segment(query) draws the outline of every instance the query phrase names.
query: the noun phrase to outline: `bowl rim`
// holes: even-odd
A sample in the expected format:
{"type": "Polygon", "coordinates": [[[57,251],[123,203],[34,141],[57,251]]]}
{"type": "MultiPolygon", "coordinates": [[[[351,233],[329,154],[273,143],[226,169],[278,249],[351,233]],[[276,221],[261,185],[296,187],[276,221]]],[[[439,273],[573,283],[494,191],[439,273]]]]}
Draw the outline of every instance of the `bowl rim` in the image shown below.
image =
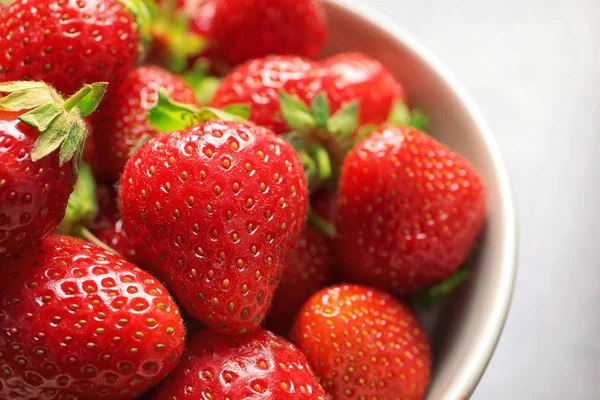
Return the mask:
{"type": "Polygon", "coordinates": [[[501,239],[503,244],[501,258],[504,262],[498,284],[500,289],[494,301],[482,334],[473,345],[473,350],[469,354],[460,372],[452,381],[444,396],[446,400],[464,399],[465,393],[470,397],[481,379],[491,359],[499,341],[507,318],[513,296],[516,278],[518,243],[517,222],[514,204],[514,199],[507,170],[492,132],[476,104],[465,88],[443,63],[430,51],[389,17],[376,10],[371,6],[359,0],[324,0],[327,2],[342,8],[360,18],[378,26],[383,31],[402,44],[416,57],[420,59],[449,86],[468,113],[477,127],[490,154],[499,185],[503,213],[504,233],[501,239]]]}

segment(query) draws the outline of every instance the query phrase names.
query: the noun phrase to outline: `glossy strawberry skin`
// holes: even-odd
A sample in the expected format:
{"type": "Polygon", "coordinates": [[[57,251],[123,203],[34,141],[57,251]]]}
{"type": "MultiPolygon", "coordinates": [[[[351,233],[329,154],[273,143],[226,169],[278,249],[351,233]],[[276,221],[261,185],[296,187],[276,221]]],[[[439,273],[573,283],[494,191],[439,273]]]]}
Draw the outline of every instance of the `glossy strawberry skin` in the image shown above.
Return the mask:
{"type": "Polygon", "coordinates": [[[148,112],[156,103],[158,99],[158,89],[164,87],[174,101],[189,104],[196,104],[194,92],[183,79],[161,68],[152,66],[142,66],[131,71],[119,86],[102,105],[100,110],[94,114],[93,120],[97,157],[102,163],[102,175],[107,182],[117,182],[131,151],[143,136],[155,136],[158,132],[151,126],[146,117],[148,112]]]}
{"type": "Polygon", "coordinates": [[[345,159],[340,180],[336,226],[338,235],[337,242],[338,254],[346,275],[358,282],[397,293],[407,293],[440,281],[454,273],[466,259],[482,227],[485,215],[485,191],[480,177],[472,166],[459,155],[420,131],[406,127],[385,126],[379,128],[352,150],[345,159]]]}
{"type": "Polygon", "coordinates": [[[245,333],[257,328],[267,312],[282,269],[284,256],[298,237],[304,222],[307,205],[307,187],[301,163],[291,146],[266,129],[250,124],[219,121],[211,121],[196,126],[186,131],[155,137],[141,147],[127,164],[121,180],[119,202],[126,232],[143,240],[152,254],[155,267],[189,313],[213,329],[229,334],[245,333]]]}
{"type": "Polygon", "coordinates": [[[90,232],[117,252],[128,261],[137,265],[138,258],[134,244],[126,234],[124,230],[118,207],[117,193],[113,186],[105,185],[99,185],[97,189],[98,214],[92,223],[89,228],[90,232]]]}
{"type": "Polygon", "coordinates": [[[73,190],[74,182],[71,166],[68,162],[60,168],[57,154],[54,153],[35,162],[31,162],[30,153],[39,135],[39,131],[19,121],[19,113],[0,111],[0,259],[14,255],[34,245],[55,229],[64,216],[69,196],[73,190]]]}
{"type": "Polygon", "coordinates": [[[410,309],[405,305],[385,293],[357,285],[341,285],[322,290],[313,296],[303,307],[293,328],[291,339],[306,356],[318,376],[325,390],[332,399],[361,398],[382,398],[416,400],[423,399],[429,382],[431,363],[431,352],[427,337],[410,309]]]}
{"type": "Polygon", "coordinates": [[[293,56],[271,56],[260,59],[251,60],[232,71],[222,82],[212,101],[212,106],[220,108],[229,104],[251,104],[251,114],[249,119],[256,124],[267,127],[278,134],[285,133],[290,130],[280,111],[279,94],[281,90],[299,97],[302,101],[309,103],[323,89],[316,62],[293,56]]]}
{"type": "Polygon", "coordinates": [[[265,330],[259,330],[249,335],[237,338],[224,337],[208,330],[204,330],[195,335],[190,341],[182,360],[176,371],[172,374],[159,386],[152,399],[156,400],[197,398],[210,399],[326,400],[326,396],[306,361],[304,355],[290,343],[265,330]]]}
{"type": "Polygon", "coordinates": [[[328,239],[312,229],[310,226],[306,226],[297,242],[295,247],[286,258],[285,265],[281,280],[273,299],[273,305],[269,313],[265,324],[268,329],[283,335],[287,334],[298,312],[309,298],[326,284],[328,280],[332,264],[330,244],[328,239]]]}
{"type": "Polygon", "coordinates": [[[134,67],[138,54],[138,45],[140,41],[140,34],[133,17],[118,0],[17,0],[0,14],[0,81],[21,80],[42,80],[50,84],[64,94],[71,94],[78,90],[83,83],[102,82],[110,82],[113,86],[134,67]]]}
{"type": "Polygon", "coordinates": [[[40,399],[133,399],[158,382],[176,366],[183,350],[185,332],[178,309],[166,290],[155,278],[111,253],[78,239],[61,236],[49,236],[40,245],[4,263],[0,273],[0,332],[0,366],[4,372],[0,377],[0,397],[29,400],[40,399]]]}
{"type": "Polygon", "coordinates": [[[327,36],[327,27],[325,15],[321,1],[317,0],[221,0],[216,2],[216,8],[211,26],[210,37],[220,56],[228,63],[235,66],[248,60],[276,54],[293,55],[314,59],[318,56],[324,47],[327,36]]]}
{"type": "Polygon", "coordinates": [[[324,69],[323,74],[332,77],[334,81],[329,81],[332,86],[324,88],[330,102],[331,109],[335,111],[355,100],[359,100],[359,124],[380,124],[386,121],[396,100],[406,101],[406,95],[402,87],[387,68],[378,61],[362,53],[348,52],[332,56],[320,62],[320,67],[324,69]]]}

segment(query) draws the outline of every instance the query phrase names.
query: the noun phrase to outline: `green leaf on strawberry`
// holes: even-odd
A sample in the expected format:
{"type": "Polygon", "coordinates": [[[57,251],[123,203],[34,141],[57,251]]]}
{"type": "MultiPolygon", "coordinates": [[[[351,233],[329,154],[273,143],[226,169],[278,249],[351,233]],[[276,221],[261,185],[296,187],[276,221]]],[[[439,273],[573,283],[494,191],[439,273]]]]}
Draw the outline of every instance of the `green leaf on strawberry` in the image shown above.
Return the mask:
{"type": "Polygon", "coordinates": [[[181,76],[191,86],[194,92],[196,99],[199,104],[209,104],[213,98],[221,83],[221,79],[217,77],[209,75],[210,62],[206,59],[202,58],[196,62],[191,70],[181,76]]]}
{"type": "Polygon", "coordinates": [[[148,113],[147,118],[154,128],[163,132],[170,132],[185,129],[202,122],[219,119],[220,120],[245,122],[244,116],[249,115],[249,110],[247,106],[241,105],[229,105],[227,111],[209,107],[203,107],[199,108],[194,106],[173,101],[170,97],[166,89],[160,88],[158,92],[158,102],[148,113]]]}
{"type": "Polygon", "coordinates": [[[0,93],[9,93],[0,99],[0,109],[15,112],[26,110],[31,110],[18,116],[22,122],[39,130],[40,133],[31,152],[31,160],[35,162],[59,149],[59,167],[67,162],[72,161],[73,172],[77,173],[81,159],[87,131],[83,118],[91,114],[98,106],[106,90],[107,83],[101,82],[85,85],[76,93],[65,101],[61,97],[53,88],[43,82],[8,82],[0,84],[0,93]]]}
{"type": "Polygon", "coordinates": [[[390,113],[388,120],[389,123],[395,125],[404,125],[413,127],[422,131],[426,130],[430,121],[425,114],[421,110],[417,108],[410,110],[406,104],[403,101],[399,100],[394,105],[390,113]]]}

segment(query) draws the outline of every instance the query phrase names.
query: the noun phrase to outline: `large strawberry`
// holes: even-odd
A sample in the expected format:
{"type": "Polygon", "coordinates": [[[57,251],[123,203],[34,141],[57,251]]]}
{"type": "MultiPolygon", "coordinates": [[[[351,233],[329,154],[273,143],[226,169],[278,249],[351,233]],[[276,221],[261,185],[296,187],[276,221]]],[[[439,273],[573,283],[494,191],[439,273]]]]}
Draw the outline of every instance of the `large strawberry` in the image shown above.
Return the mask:
{"type": "Polygon", "coordinates": [[[146,119],[146,115],[150,109],[156,105],[158,98],[158,88],[164,88],[175,101],[191,104],[196,104],[194,93],[187,83],[177,76],[157,67],[149,66],[141,66],[130,72],[122,83],[113,91],[93,118],[97,158],[102,161],[102,177],[109,182],[117,181],[123,169],[131,151],[142,138],[154,136],[157,132],[146,119]]]}
{"type": "MultiPolygon", "coordinates": [[[[291,147],[267,129],[250,124],[217,120],[203,123],[152,139],[143,145],[128,162],[121,180],[119,200],[126,233],[143,239],[154,256],[156,268],[190,314],[214,329],[232,334],[249,332],[259,326],[264,318],[279,280],[285,254],[298,237],[304,221],[307,205],[307,187],[300,160],[291,147]]],[[[163,121],[155,115],[160,111],[160,106],[153,111],[159,126],[163,121]]],[[[171,121],[177,125],[180,118],[171,121]]]]}
{"type": "Polygon", "coordinates": [[[86,127],[81,117],[93,112],[103,95],[106,84],[87,85],[65,102],[51,87],[39,82],[0,82],[0,92],[7,95],[0,98],[0,258],[15,254],[35,244],[56,228],[63,217],[69,196],[73,189],[86,135],[86,127]]]}
{"type": "Polygon", "coordinates": [[[196,398],[201,399],[221,399],[308,400],[325,400],[326,396],[302,353],[290,343],[265,330],[259,330],[249,335],[233,339],[219,335],[208,330],[204,330],[195,335],[190,341],[179,366],[157,389],[152,399],[156,400],[196,398]]]}
{"type": "Polygon", "coordinates": [[[142,54],[142,26],[147,17],[147,10],[140,0],[129,0],[121,2],[115,0],[16,0],[0,14],[0,81],[19,80],[40,80],[52,85],[61,93],[70,94],[76,91],[82,84],[103,81],[114,83],[123,78],[142,54]]]}
{"type": "Polygon", "coordinates": [[[424,398],[430,377],[431,355],[427,337],[409,308],[389,295],[362,286],[342,285],[325,289],[317,293],[305,304],[296,321],[292,333],[292,341],[304,352],[327,393],[334,399],[394,399],[419,400],[424,398]]]}
{"type": "Polygon", "coordinates": [[[272,56],[249,61],[232,71],[222,82],[212,101],[212,105],[220,108],[232,104],[251,104],[251,113],[249,119],[259,125],[269,128],[278,134],[288,132],[290,129],[281,112],[279,96],[282,91],[298,96],[303,102],[310,103],[322,89],[322,85],[316,63],[310,60],[294,56],[272,56]]]}
{"type": "Polygon", "coordinates": [[[0,375],[0,397],[4,399],[84,399],[88,400],[113,399],[133,399],[164,378],[177,364],[183,350],[185,333],[179,310],[165,288],[152,276],[113,254],[81,240],[57,235],[48,237],[40,245],[6,262],[0,270],[0,362],[3,371],[0,375]]]}
{"type": "Polygon", "coordinates": [[[308,224],[303,231],[294,248],[286,258],[284,270],[278,287],[273,299],[273,305],[267,317],[266,326],[278,334],[287,334],[298,312],[309,297],[323,287],[328,280],[332,262],[329,239],[313,228],[308,224]]]}
{"type": "Polygon", "coordinates": [[[339,258],[346,274],[358,282],[395,292],[406,293],[440,281],[453,274],[466,259],[483,224],[485,213],[485,193],[480,176],[464,158],[422,132],[409,127],[385,126],[376,130],[350,152],[344,162],[340,179],[336,227],[338,232],[337,245],[339,258]]]}

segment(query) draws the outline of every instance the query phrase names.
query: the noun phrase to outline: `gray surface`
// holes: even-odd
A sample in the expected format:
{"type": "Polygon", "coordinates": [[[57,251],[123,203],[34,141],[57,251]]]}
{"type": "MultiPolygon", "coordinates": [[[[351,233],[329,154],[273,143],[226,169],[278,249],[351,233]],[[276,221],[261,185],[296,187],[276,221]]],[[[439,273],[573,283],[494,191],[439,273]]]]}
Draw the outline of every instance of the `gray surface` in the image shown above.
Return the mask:
{"type": "Polygon", "coordinates": [[[506,328],[495,355],[473,399],[478,400],[514,399],[577,400],[600,399],[600,252],[597,245],[600,240],[599,161],[594,159],[600,148],[600,0],[423,0],[370,0],[373,6],[391,16],[438,56],[464,84],[477,102],[495,134],[513,180],[519,216],[520,238],[519,270],[515,296],[506,328]]]}

